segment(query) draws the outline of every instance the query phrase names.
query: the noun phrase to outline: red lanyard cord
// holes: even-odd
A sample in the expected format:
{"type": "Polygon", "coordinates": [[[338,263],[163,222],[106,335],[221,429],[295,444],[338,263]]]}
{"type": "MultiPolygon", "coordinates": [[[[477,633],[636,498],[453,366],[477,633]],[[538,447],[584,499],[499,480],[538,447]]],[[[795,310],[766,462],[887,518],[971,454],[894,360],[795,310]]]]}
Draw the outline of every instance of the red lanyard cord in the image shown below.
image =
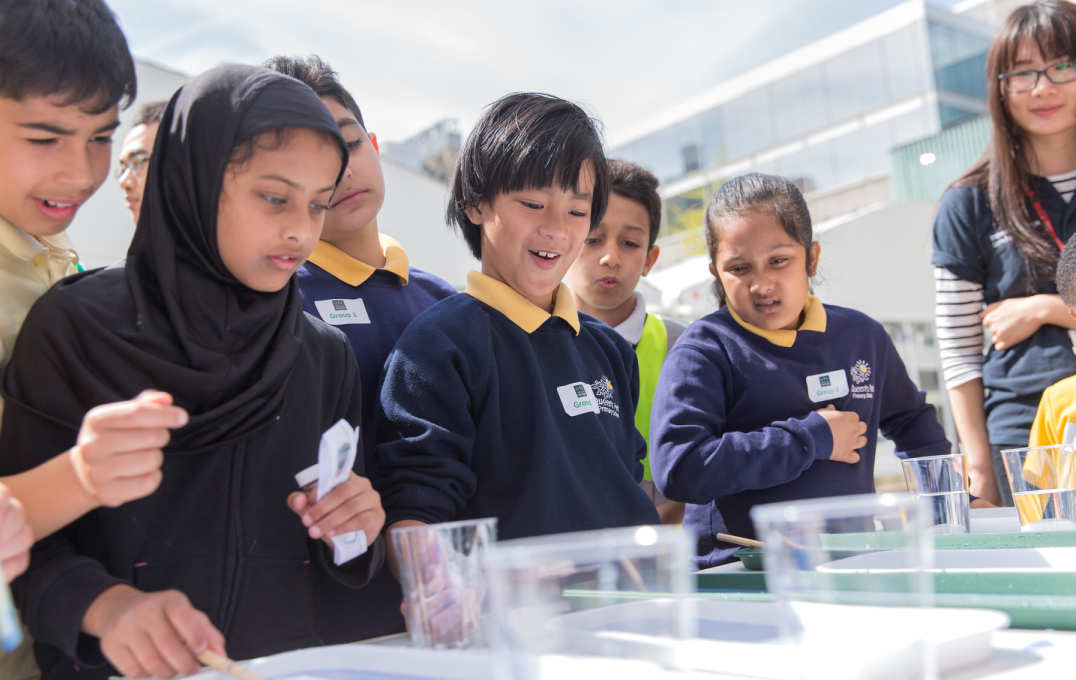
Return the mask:
{"type": "Polygon", "coordinates": [[[1032,207],[1051,236],[1060,251],[1064,250],[1064,244],[1060,239],[1048,215],[1044,209],[1041,203],[1032,191],[1024,184],[1023,189],[1027,197],[1032,200],[1032,207]]]}

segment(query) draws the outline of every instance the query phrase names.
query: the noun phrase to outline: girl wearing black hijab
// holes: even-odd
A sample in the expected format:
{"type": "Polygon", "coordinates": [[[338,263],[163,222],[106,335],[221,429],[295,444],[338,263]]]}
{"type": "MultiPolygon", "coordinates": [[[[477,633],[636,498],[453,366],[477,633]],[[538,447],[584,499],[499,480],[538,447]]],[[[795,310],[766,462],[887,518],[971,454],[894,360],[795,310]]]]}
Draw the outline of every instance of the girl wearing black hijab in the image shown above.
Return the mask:
{"type": "Polygon", "coordinates": [[[73,445],[82,413],[95,405],[129,398],[150,387],[167,391],[191,416],[164,449],[163,480],[156,494],[117,508],[98,509],[34,547],[30,569],[15,583],[15,592],[45,679],[103,679],[112,674],[168,676],[195,671],[194,654],[208,648],[241,658],[360,638],[363,613],[345,605],[383,564],[383,509],[367,479],[354,475],[315,505],[295,490],[294,473],[316,462],[319,435],[341,417],[357,425],[361,412],[358,368],[343,334],[303,314],[293,273],[315,246],[333,189],[347,163],[347,149],[332,117],[310,88],[287,76],[256,67],[224,66],[195,78],[173,95],[160,126],[137,229],[125,263],[68,278],[42,297],[28,315],[2,383],[7,404],[0,436],[0,472],[16,472],[42,462],[37,452],[61,450],[73,445]],[[335,568],[326,542],[332,533],[364,529],[371,545],[367,553],[335,568]]]}

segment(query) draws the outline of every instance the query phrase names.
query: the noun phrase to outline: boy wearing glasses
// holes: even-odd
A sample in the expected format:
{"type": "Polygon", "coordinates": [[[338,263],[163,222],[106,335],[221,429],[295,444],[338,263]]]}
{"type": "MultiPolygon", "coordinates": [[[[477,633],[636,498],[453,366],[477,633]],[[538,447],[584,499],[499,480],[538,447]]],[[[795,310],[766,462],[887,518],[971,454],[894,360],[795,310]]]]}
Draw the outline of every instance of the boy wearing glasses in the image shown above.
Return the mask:
{"type": "Polygon", "coordinates": [[[161,119],[167,103],[166,101],[156,101],[145,104],[140,108],[136,117],[122,144],[116,174],[120,186],[124,193],[127,207],[132,214],[133,220],[137,225],[146,176],[146,172],[161,119]]]}

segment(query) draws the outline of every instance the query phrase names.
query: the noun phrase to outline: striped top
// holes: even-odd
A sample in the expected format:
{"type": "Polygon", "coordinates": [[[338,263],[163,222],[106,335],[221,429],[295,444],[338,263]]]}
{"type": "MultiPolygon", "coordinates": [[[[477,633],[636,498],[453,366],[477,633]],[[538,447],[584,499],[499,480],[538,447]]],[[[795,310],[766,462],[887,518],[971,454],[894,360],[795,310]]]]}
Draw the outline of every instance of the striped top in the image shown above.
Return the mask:
{"type": "Polygon", "coordinates": [[[1070,201],[1071,197],[1076,190],[1076,170],[1058,175],[1050,176],[1046,178],[1054,187],[1066,202],[1070,201]]]}
{"type": "Polygon", "coordinates": [[[936,297],[936,329],[943,374],[947,388],[952,389],[964,383],[982,377],[983,349],[984,334],[980,314],[984,306],[983,288],[981,284],[962,280],[944,267],[935,267],[936,297]]]}

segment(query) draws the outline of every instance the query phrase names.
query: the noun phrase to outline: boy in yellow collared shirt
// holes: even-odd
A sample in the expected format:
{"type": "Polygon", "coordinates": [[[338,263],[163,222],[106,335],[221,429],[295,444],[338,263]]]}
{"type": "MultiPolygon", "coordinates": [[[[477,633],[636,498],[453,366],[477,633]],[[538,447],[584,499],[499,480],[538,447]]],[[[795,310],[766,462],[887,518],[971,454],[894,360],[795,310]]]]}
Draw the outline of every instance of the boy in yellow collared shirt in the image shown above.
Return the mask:
{"type": "MultiPolygon", "coordinates": [[[[135,95],[135,70],[125,39],[108,7],[98,0],[71,2],[36,0],[32,2],[4,2],[0,8],[0,61],[4,70],[0,82],[0,370],[6,363],[30,307],[58,280],[79,271],[78,258],[64,232],[82,204],[98,189],[108,173],[112,135],[119,123],[117,112],[120,99],[130,101],[135,95]]],[[[93,408],[83,421],[76,446],[35,469],[0,479],[0,564],[8,581],[27,567],[29,544],[100,505],[114,506],[149,494],[159,485],[163,446],[168,442],[168,430],[185,424],[187,416],[165,393],[147,392],[130,401],[93,408]]],[[[0,656],[0,678],[19,680],[39,676],[27,641],[17,650],[0,656]]],[[[19,446],[34,447],[36,442],[18,442],[19,446]]]]}
{"type": "MultiPolygon", "coordinates": [[[[1076,443],[1076,376],[1070,376],[1050,386],[1043,392],[1029,436],[1029,447],[1064,445],[1071,447],[1076,443]]],[[[1031,451],[1024,460],[1023,473],[1024,480],[1042,489],[1071,488],[1076,482],[1071,455],[1063,456],[1059,451],[1031,451]]],[[[1055,278],[1056,287],[1065,305],[1076,317],[1076,237],[1072,237],[1066,244],[1059,258],[1055,278]]],[[[1013,496],[1023,522],[1042,520],[1047,508],[1046,499],[1031,495],[1013,496]]]]}
{"type": "MultiPolygon", "coordinates": [[[[1030,433],[1028,446],[1032,447],[1059,444],[1071,445],[1076,443],[1076,375],[1061,380],[1047,388],[1043,393],[1030,433]]],[[[1076,317],[1076,235],[1065,244],[1058,262],[1055,277],[1056,287],[1062,300],[1072,314],[1076,317]]]]}

